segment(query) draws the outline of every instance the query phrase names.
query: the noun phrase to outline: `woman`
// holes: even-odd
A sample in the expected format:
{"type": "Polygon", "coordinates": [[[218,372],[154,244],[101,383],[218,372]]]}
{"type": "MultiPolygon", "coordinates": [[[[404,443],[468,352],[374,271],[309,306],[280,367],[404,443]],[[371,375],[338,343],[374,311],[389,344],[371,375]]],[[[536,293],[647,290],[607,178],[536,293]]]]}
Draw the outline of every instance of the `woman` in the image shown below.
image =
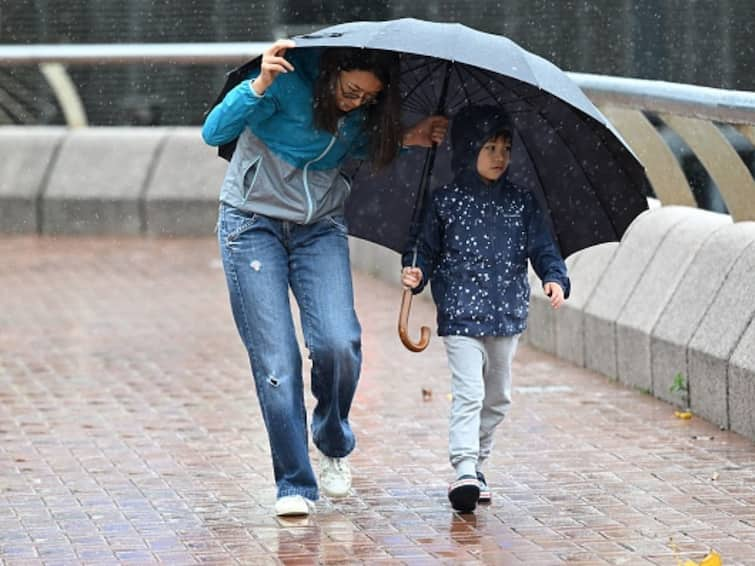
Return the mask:
{"type": "Polygon", "coordinates": [[[352,479],[346,458],[356,443],[348,418],[361,367],[360,326],[353,307],[353,294],[343,205],[351,187],[338,168],[347,157],[368,158],[376,169],[389,164],[404,144],[428,146],[443,139],[448,121],[440,116],[426,118],[404,133],[400,128],[399,61],[396,53],[347,48],[295,50],[292,40],[279,40],[263,53],[260,71],[232,89],[208,115],[201,133],[206,143],[217,146],[239,138],[221,189],[218,234],[235,323],[249,354],[256,389],[269,439],[277,488],[276,515],[310,514],[320,493],[309,459],[301,360],[289,303],[289,286],[299,306],[304,337],[312,363],[311,386],[317,402],[312,417],[312,439],[321,454],[319,484],[325,493],[334,497],[348,494],[352,479]]]}

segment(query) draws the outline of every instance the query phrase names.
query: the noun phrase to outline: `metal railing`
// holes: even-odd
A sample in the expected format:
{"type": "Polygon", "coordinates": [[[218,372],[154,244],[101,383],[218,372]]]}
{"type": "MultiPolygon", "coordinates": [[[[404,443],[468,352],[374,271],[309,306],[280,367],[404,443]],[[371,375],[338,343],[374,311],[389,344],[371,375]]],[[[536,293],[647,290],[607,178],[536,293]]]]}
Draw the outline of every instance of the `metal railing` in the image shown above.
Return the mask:
{"type": "MultiPolygon", "coordinates": [[[[688,180],[664,132],[670,131],[683,140],[703,166],[717,187],[733,220],[755,220],[755,181],[752,173],[740,154],[751,154],[755,139],[755,93],[664,82],[576,73],[567,73],[610,120],[645,166],[656,195],[663,204],[697,205],[688,180]],[[722,125],[734,128],[749,147],[744,152],[733,147],[731,138],[722,131],[722,125]],[[652,122],[651,118],[661,122],[665,129],[652,122]]],[[[76,88],[66,73],[66,65],[110,65],[144,63],[203,64],[239,63],[259,54],[271,43],[265,42],[242,43],[106,44],[71,45],[0,45],[0,66],[39,65],[53,92],[69,126],[87,125],[86,113],[76,88]]]]}
{"type": "Polygon", "coordinates": [[[755,182],[751,171],[738,152],[732,145],[731,136],[726,136],[718,124],[730,125],[750,144],[755,144],[755,93],[724,90],[698,86],[665,82],[572,73],[569,74],[616,127],[644,164],[655,193],[663,204],[676,204],[697,206],[688,182],[677,158],[669,145],[669,141],[646,116],[651,113],[683,140],[702,164],[719,190],[729,212],[734,220],[755,220],[755,182]]]}
{"type": "Polygon", "coordinates": [[[270,42],[229,42],[227,43],[165,43],[143,44],[88,44],[66,45],[48,44],[26,45],[0,45],[0,65],[7,66],[26,64],[54,63],[69,64],[113,64],[158,63],[193,64],[223,63],[244,61],[259,54],[271,44],[270,42]]]}

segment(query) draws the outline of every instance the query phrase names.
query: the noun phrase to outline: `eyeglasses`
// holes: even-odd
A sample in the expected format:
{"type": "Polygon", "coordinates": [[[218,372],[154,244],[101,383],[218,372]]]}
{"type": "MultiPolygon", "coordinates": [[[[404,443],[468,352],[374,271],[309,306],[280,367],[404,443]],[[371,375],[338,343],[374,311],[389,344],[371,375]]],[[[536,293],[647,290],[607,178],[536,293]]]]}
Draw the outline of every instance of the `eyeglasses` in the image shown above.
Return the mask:
{"type": "Polygon", "coordinates": [[[360,100],[360,105],[369,106],[374,105],[378,103],[380,94],[366,94],[358,87],[349,83],[347,83],[348,90],[344,89],[344,85],[342,81],[342,77],[339,73],[337,80],[341,96],[346,99],[353,100],[360,100]]]}

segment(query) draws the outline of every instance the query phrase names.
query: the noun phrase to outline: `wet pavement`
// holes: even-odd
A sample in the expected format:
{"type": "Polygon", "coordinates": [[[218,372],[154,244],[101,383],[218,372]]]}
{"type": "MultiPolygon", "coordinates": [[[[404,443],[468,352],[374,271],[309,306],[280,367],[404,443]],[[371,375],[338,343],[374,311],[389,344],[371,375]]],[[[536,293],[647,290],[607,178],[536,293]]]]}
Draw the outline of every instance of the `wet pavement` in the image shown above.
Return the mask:
{"type": "MultiPolygon", "coordinates": [[[[699,561],[714,548],[727,564],[755,564],[755,444],[698,419],[678,420],[670,405],[523,346],[515,361],[513,409],[499,429],[487,476],[493,492],[493,502],[464,517],[451,511],[445,492],[451,475],[446,452],[449,384],[441,341],[434,337],[427,352],[410,353],[399,344],[395,329],[401,290],[366,276],[355,277],[357,307],[363,327],[364,366],[352,417],[359,444],[351,459],[354,475],[353,496],[340,500],[320,499],[314,517],[284,521],[273,516],[274,490],[267,443],[242,346],[233,326],[214,240],[89,239],[0,238],[0,561],[4,564],[529,564],[677,564],[679,559],[699,561]]],[[[431,304],[414,300],[412,332],[422,323],[434,325],[431,304]]]]}

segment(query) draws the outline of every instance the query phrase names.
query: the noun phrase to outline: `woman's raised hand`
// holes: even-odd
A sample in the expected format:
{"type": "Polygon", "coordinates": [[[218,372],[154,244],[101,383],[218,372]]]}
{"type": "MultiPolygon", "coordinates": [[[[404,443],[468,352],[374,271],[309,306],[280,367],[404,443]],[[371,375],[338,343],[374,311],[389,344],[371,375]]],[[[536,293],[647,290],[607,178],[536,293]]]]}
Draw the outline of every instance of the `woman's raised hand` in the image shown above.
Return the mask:
{"type": "Polygon", "coordinates": [[[262,53],[261,71],[260,75],[252,82],[252,87],[257,94],[262,95],[280,73],[284,73],[295,70],[293,65],[285,59],[285,54],[288,49],[295,47],[295,43],[291,40],[285,39],[278,40],[262,53]]]}

